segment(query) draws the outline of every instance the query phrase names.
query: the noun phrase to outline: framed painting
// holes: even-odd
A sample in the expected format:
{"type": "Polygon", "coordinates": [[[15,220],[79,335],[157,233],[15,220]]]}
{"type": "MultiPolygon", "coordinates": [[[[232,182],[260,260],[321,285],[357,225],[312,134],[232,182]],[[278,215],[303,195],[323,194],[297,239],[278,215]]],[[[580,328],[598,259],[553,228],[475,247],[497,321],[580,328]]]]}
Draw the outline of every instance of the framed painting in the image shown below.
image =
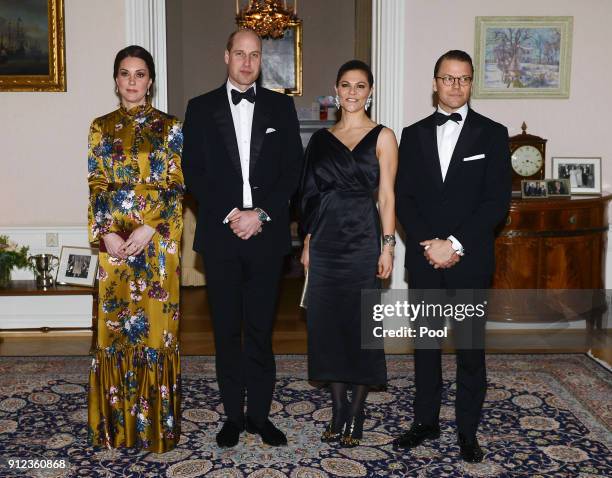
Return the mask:
{"type": "Polygon", "coordinates": [[[476,17],[475,42],[475,74],[473,89],[473,98],[569,98],[570,88],[571,56],[573,16],[562,17],[476,17]]]}
{"type": "Polygon", "coordinates": [[[0,91],[66,91],[64,28],[64,9],[63,0],[0,0],[0,91]]]}
{"type": "Polygon", "coordinates": [[[284,37],[278,39],[266,38],[262,40],[263,44],[262,49],[262,68],[260,80],[263,87],[290,95],[298,96],[302,96],[302,26],[301,22],[293,22],[285,31],[284,37]]]}

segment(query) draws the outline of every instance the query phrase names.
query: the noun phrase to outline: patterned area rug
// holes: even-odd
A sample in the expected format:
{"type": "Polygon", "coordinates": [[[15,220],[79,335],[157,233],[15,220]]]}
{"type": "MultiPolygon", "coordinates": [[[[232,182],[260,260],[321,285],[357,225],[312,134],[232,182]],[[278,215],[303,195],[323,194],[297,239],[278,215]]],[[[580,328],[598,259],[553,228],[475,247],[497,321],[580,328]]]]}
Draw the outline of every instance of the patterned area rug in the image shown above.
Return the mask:
{"type": "Polygon", "coordinates": [[[305,357],[277,356],[278,381],[271,419],[288,434],[289,446],[276,449],[263,445],[259,437],[243,434],[239,446],[229,450],[218,449],[214,440],[222,411],[215,379],[213,359],[208,357],[183,357],[183,434],[179,446],[171,452],[160,455],[132,450],[91,449],[86,442],[87,401],[86,392],[89,358],[0,358],[0,476],[200,477],[302,478],[387,476],[392,477],[612,477],[612,374],[584,355],[491,355],[487,357],[489,385],[479,437],[486,454],[483,464],[464,464],[458,458],[454,420],[454,386],[449,386],[455,373],[454,355],[443,357],[445,386],[441,416],[442,437],[437,441],[401,454],[393,453],[390,442],[412,419],[410,406],[414,394],[412,357],[388,356],[389,381],[388,390],[369,394],[365,436],[360,447],[349,450],[323,444],[318,440],[331,411],[326,393],[311,386],[305,378],[305,357]],[[66,468],[10,470],[8,459],[47,460],[56,466],[65,459],[66,468]]]}

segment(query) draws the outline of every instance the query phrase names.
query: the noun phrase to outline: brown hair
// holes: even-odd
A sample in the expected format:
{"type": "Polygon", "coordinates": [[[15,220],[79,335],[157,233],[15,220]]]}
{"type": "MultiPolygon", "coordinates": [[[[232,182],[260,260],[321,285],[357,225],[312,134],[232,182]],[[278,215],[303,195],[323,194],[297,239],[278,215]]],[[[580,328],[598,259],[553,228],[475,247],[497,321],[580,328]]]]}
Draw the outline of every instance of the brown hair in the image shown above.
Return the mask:
{"type": "Polygon", "coordinates": [[[474,70],[472,60],[469,54],[464,51],[460,50],[449,50],[437,59],[434,69],[434,77],[438,76],[438,72],[442,61],[447,60],[455,60],[468,63],[470,66],[473,76],[474,70]]]}
{"type": "Polygon", "coordinates": [[[138,45],[131,45],[124,48],[117,53],[114,62],[113,77],[115,80],[118,76],[119,68],[121,61],[128,57],[134,57],[142,59],[145,63],[149,72],[149,76],[154,84],[156,75],[154,61],[152,55],[144,48],[138,45]]]}

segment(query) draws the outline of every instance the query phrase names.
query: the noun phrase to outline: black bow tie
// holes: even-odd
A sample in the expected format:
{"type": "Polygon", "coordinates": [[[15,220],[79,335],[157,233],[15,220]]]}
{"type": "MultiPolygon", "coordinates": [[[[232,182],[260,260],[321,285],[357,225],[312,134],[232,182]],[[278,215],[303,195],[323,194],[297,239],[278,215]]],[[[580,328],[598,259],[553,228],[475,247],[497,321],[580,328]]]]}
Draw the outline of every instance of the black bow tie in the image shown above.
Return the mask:
{"type": "Polygon", "coordinates": [[[254,87],[250,87],[250,88],[243,92],[233,89],[231,89],[231,94],[233,105],[237,105],[244,99],[254,104],[256,95],[254,87]]]}
{"type": "Polygon", "coordinates": [[[443,125],[449,120],[456,121],[454,122],[458,123],[462,121],[462,117],[460,113],[455,112],[449,115],[446,115],[438,111],[437,110],[434,114],[437,126],[439,126],[443,125]]]}

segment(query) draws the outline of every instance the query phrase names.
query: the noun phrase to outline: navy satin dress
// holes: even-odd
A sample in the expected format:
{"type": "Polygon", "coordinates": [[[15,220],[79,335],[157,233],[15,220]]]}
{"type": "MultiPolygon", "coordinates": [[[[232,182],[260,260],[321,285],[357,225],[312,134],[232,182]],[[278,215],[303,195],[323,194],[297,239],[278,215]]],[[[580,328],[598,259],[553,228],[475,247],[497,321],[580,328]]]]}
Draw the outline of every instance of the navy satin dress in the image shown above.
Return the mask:
{"type": "Polygon", "coordinates": [[[384,126],[378,125],[368,132],[351,151],[327,129],[321,129],[312,136],[307,149],[302,184],[301,208],[302,216],[301,226],[304,233],[311,233],[309,256],[309,281],[307,293],[308,366],[310,380],[326,382],[347,382],[360,384],[379,385],[387,383],[384,349],[364,349],[361,345],[361,289],[380,289],[380,281],[376,276],[381,247],[381,226],[375,200],[380,175],[376,147],[378,135],[384,126]]]}

